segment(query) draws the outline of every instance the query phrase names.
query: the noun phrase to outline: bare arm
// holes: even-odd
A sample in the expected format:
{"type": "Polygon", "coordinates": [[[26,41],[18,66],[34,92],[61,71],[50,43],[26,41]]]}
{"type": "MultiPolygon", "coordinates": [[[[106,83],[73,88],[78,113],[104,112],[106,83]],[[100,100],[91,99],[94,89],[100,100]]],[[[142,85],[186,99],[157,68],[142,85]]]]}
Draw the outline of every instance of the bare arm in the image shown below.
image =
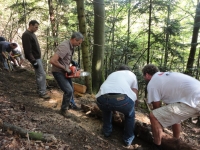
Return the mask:
{"type": "Polygon", "coordinates": [[[64,70],[66,69],[64,65],[60,64],[58,60],[59,60],[59,58],[58,54],[55,53],[51,58],[50,61],[51,64],[55,66],[64,70]]]}
{"type": "Polygon", "coordinates": [[[2,51],[2,55],[7,59],[8,59],[7,54],[6,56],[5,52],[2,51]]]}
{"type": "Polygon", "coordinates": [[[153,108],[154,109],[161,107],[161,102],[159,101],[157,102],[152,102],[153,108]]]}
{"type": "Polygon", "coordinates": [[[132,88],[132,91],[136,94],[137,100],[135,101],[135,105],[137,108],[138,104],[138,90],[134,88],[132,88]]]}

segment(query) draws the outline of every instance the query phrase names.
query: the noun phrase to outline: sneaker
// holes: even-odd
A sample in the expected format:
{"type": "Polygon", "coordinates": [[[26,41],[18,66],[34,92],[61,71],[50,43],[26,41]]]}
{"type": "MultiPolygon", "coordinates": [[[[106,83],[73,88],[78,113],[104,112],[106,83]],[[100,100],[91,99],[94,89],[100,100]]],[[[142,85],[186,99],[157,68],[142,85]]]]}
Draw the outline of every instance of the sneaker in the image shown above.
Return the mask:
{"type": "Polygon", "coordinates": [[[48,95],[47,93],[43,95],[40,95],[40,97],[46,99],[50,99],[49,93],[48,95]]]}
{"type": "Polygon", "coordinates": [[[67,118],[71,118],[71,114],[67,111],[69,110],[62,110],[61,108],[60,113],[60,114],[67,118]]]}

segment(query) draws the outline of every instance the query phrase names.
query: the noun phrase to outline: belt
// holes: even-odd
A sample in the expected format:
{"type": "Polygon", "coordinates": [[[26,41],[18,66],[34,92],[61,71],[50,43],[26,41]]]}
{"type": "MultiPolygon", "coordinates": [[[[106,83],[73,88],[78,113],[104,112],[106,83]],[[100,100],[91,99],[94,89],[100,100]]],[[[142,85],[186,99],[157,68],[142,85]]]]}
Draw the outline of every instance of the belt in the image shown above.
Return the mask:
{"type": "Polygon", "coordinates": [[[104,98],[114,98],[118,100],[124,100],[124,99],[126,95],[127,94],[115,93],[110,93],[102,95],[104,98]]]}

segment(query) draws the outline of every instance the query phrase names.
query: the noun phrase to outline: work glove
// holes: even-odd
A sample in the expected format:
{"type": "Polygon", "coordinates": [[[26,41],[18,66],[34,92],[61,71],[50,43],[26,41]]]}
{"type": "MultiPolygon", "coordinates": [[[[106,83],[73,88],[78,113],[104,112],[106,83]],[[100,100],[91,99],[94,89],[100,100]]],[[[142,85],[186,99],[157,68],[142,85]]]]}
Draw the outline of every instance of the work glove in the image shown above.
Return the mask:
{"type": "Polygon", "coordinates": [[[65,68],[65,72],[66,72],[68,76],[72,74],[72,72],[67,65],[65,68]]]}
{"type": "Polygon", "coordinates": [[[36,60],[35,60],[31,62],[32,65],[36,70],[39,66],[36,60]]]}
{"type": "Polygon", "coordinates": [[[72,66],[77,66],[75,67],[79,68],[79,65],[76,61],[72,60],[71,61],[72,66]]]}

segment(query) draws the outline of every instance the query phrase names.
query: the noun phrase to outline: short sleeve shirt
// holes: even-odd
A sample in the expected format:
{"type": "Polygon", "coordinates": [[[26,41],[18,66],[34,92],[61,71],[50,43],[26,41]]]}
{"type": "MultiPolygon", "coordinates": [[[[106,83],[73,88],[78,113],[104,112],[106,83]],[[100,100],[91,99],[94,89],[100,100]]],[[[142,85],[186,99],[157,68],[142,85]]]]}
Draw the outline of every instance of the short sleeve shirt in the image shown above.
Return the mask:
{"type": "Polygon", "coordinates": [[[10,43],[6,41],[1,41],[0,44],[0,52],[8,52],[8,53],[12,51],[12,48],[10,47],[10,43]]]}
{"type": "MultiPolygon", "coordinates": [[[[64,65],[65,67],[69,66],[72,59],[73,53],[74,53],[74,49],[71,44],[70,41],[71,40],[66,40],[64,41],[57,46],[56,51],[55,53],[59,56],[59,60],[58,60],[60,64],[64,65]]],[[[52,68],[52,72],[64,72],[64,70],[53,65],[52,68]]]]}
{"type": "Polygon", "coordinates": [[[164,103],[168,104],[172,103],[181,102],[186,104],[192,107],[196,107],[200,102],[200,82],[194,78],[184,74],[176,72],[159,72],[155,74],[154,74],[147,87],[148,95],[148,103],[155,102],[162,100],[164,103]]]}
{"type": "Polygon", "coordinates": [[[96,99],[97,98],[102,95],[109,93],[118,93],[125,94],[134,101],[137,100],[137,96],[136,95],[132,90],[133,88],[138,89],[138,84],[137,79],[134,73],[128,70],[122,70],[120,71],[116,71],[110,74],[101,86],[99,91],[96,95],[96,99]]]}

